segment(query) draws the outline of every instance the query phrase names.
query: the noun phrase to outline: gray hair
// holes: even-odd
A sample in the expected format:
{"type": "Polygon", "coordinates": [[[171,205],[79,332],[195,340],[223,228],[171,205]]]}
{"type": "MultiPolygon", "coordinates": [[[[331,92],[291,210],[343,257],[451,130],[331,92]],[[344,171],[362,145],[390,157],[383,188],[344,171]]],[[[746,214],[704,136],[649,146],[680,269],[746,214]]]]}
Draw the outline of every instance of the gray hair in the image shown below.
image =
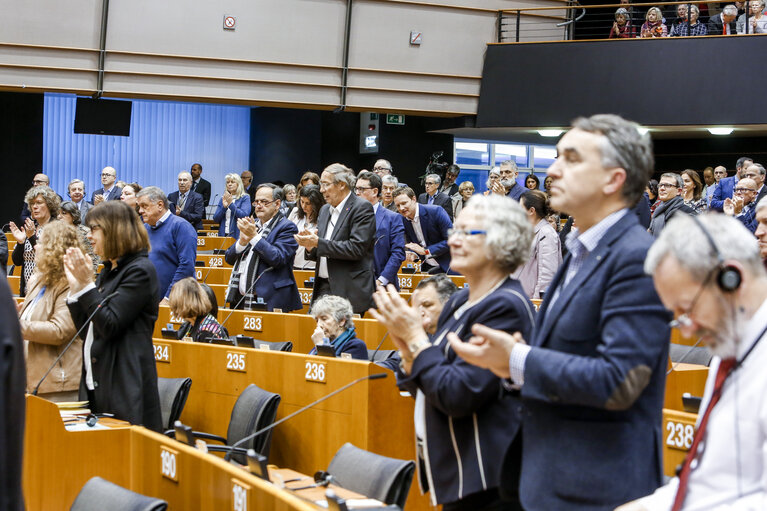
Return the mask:
{"type": "Polygon", "coordinates": [[[31,212],[32,206],[32,202],[39,196],[41,196],[45,202],[51,216],[54,219],[59,215],[61,200],[58,195],[53,189],[46,185],[37,185],[39,186],[34,186],[27,191],[24,199],[31,212]]]}
{"type": "Polygon", "coordinates": [[[389,168],[386,169],[391,173],[393,173],[393,169],[391,164],[388,160],[384,159],[378,159],[375,163],[374,165],[380,162],[384,162],[385,166],[389,168]]]}
{"type": "Polygon", "coordinates": [[[283,189],[277,185],[270,183],[263,183],[258,185],[256,189],[256,193],[263,188],[268,188],[272,190],[272,200],[284,200],[284,196],[283,189]]]}
{"type": "Polygon", "coordinates": [[[425,176],[425,180],[431,179],[436,181],[436,185],[439,186],[441,183],[441,179],[439,175],[437,174],[428,174],[425,176]]]}
{"type": "Polygon", "coordinates": [[[178,178],[182,177],[183,176],[188,176],[189,180],[192,181],[193,181],[193,179],[190,172],[186,171],[183,171],[178,174],[178,178]]]}
{"type": "Polygon", "coordinates": [[[352,170],[344,165],[339,163],[333,163],[325,168],[324,171],[330,173],[333,177],[334,183],[343,182],[351,192],[354,190],[356,179],[352,170]]]}
{"type": "Polygon", "coordinates": [[[160,201],[162,201],[165,209],[169,209],[169,204],[168,199],[166,195],[163,190],[156,186],[149,186],[141,189],[136,195],[137,200],[143,197],[146,197],[153,203],[160,201]]]}
{"type": "Polygon", "coordinates": [[[86,186],[83,180],[75,178],[76,179],[71,180],[67,186],[68,193],[71,187],[71,186],[78,183],[83,185],[83,190],[84,196],[86,191],[86,186]]]}
{"type": "MultiPolygon", "coordinates": [[[[677,215],[667,224],[648,252],[644,265],[645,273],[653,274],[662,261],[671,254],[684,269],[688,271],[694,280],[700,283],[704,283],[711,273],[718,265],[720,259],[738,261],[755,273],[764,273],[757,240],[753,235],[740,221],[722,214],[710,213],[693,218],[688,215],[677,215]],[[716,248],[713,247],[703,231],[701,225],[709,234],[716,248]]],[[[716,284],[713,280],[709,284],[716,284]]]]}
{"type": "Polygon", "coordinates": [[[295,185],[291,184],[286,184],[283,188],[283,193],[286,194],[291,192],[296,192],[296,188],[295,185]]]}
{"type": "Polygon", "coordinates": [[[697,5],[693,4],[690,4],[691,10],[695,12],[698,16],[700,15],[700,11],[697,5]]]}
{"type": "Polygon", "coordinates": [[[726,15],[731,16],[737,16],[738,11],[736,6],[732,4],[731,4],[724,7],[722,12],[726,15]]]}
{"type": "Polygon", "coordinates": [[[491,175],[495,175],[499,177],[500,179],[500,172],[499,167],[495,166],[496,167],[492,167],[488,174],[488,178],[486,182],[486,188],[488,188],[489,189],[491,185],[490,178],[491,175]]]}
{"type": "Polygon", "coordinates": [[[661,179],[665,177],[669,178],[674,179],[677,186],[677,188],[682,188],[684,187],[684,183],[682,178],[680,174],[673,173],[669,172],[665,173],[663,173],[660,177],[661,179]]]}
{"type": "Polygon", "coordinates": [[[433,286],[438,296],[440,303],[444,304],[453,294],[459,290],[455,283],[446,274],[438,274],[423,279],[419,282],[414,291],[424,288],[428,286],[433,286]]]}
{"type": "Polygon", "coordinates": [[[581,117],[573,121],[572,126],[578,129],[603,136],[601,147],[602,164],[605,168],[620,167],[626,171],[626,177],[621,192],[628,206],[634,206],[643,195],[647,182],[651,179],[654,166],[654,159],[651,139],[647,133],[643,134],[639,133],[639,125],[614,114],[598,114],[587,118],[581,117]]]}
{"type": "MultiPolygon", "coordinates": [[[[518,171],[517,163],[513,160],[506,160],[502,162],[501,162],[500,166],[506,166],[510,167],[514,171],[518,171]]],[[[500,169],[499,172],[500,174],[500,169]]]]}
{"type": "Polygon", "coordinates": [[[759,201],[755,207],[755,211],[759,211],[764,208],[767,208],[767,196],[765,197],[764,197],[759,201]]]}
{"type": "Polygon", "coordinates": [[[353,310],[349,300],[340,296],[330,295],[324,295],[315,301],[311,308],[310,315],[316,320],[318,316],[325,315],[332,316],[339,324],[344,319],[344,327],[348,329],[354,326],[353,319],[353,310]]]}
{"type": "Polygon", "coordinates": [[[396,188],[399,184],[398,180],[395,176],[391,175],[386,175],[381,178],[382,184],[393,184],[396,188]]]}
{"type": "Polygon", "coordinates": [[[522,206],[516,201],[508,197],[495,194],[475,195],[471,197],[463,209],[474,208],[484,221],[484,228],[487,232],[485,239],[485,244],[489,258],[510,273],[526,262],[529,256],[533,235],[533,229],[522,206]]]}
{"type": "Polygon", "coordinates": [[[617,19],[618,16],[623,16],[626,21],[629,22],[630,20],[630,16],[628,10],[622,7],[616,10],[614,17],[617,19]]]}
{"type": "Polygon", "coordinates": [[[760,175],[765,176],[766,172],[767,172],[764,166],[758,163],[753,163],[747,168],[745,169],[747,170],[751,167],[756,167],[760,175]]]}

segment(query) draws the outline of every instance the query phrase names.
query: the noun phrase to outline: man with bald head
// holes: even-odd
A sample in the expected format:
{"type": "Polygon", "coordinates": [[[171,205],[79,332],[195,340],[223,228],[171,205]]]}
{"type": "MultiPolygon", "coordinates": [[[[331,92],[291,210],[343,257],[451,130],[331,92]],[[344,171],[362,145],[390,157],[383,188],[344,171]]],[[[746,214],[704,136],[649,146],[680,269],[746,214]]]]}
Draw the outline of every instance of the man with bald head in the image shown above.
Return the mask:
{"type": "Polygon", "coordinates": [[[188,221],[197,230],[203,229],[202,219],[204,216],[204,199],[201,195],[191,190],[193,179],[190,173],[185,171],[178,174],[178,191],[168,194],[168,201],[171,203],[169,208],[172,213],[181,217],[188,221]]]}
{"type": "Polygon", "coordinates": [[[249,194],[251,203],[255,200],[255,193],[257,188],[253,183],[253,175],[251,171],[245,169],[240,175],[241,179],[243,183],[244,191],[249,194]]]}
{"type": "Polygon", "coordinates": [[[94,206],[97,205],[105,200],[120,200],[122,189],[116,186],[116,169],[110,166],[102,168],[101,177],[102,188],[98,189],[93,192],[91,202],[94,206]]]}
{"type": "Polygon", "coordinates": [[[756,229],[757,223],[755,216],[755,211],[757,191],[757,186],[755,180],[748,178],[744,178],[739,180],[734,191],[734,195],[732,199],[729,198],[724,200],[723,210],[726,215],[734,216],[743,223],[745,227],[753,233],[756,229]]]}

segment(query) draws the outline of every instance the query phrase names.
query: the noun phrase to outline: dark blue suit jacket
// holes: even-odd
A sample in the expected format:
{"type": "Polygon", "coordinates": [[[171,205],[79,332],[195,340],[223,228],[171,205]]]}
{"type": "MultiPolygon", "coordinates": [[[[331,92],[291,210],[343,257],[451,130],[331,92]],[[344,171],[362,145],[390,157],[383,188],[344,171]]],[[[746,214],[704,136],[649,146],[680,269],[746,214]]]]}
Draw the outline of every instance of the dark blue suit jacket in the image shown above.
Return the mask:
{"type": "Polygon", "coordinates": [[[446,212],[451,222],[453,221],[453,213],[452,200],[447,194],[440,192],[435,194],[433,201],[429,204],[429,197],[427,193],[423,193],[419,195],[417,202],[420,204],[429,205],[437,205],[442,207],[446,212]]]}
{"type": "MultiPolygon", "coordinates": [[[[448,271],[450,264],[450,252],[447,243],[447,233],[448,229],[452,228],[452,223],[444,209],[439,206],[418,204],[419,212],[419,219],[427,248],[444,272],[448,271]]],[[[406,243],[420,243],[410,220],[403,217],[406,239],[406,243]]]]}
{"type": "MultiPolygon", "coordinates": [[[[270,312],[277,307],[285,312],[301,309],[302,305],[293,273],[293,262],[298,245],[293,236],[298,232],[296,225],[282,216],[276,222],[267,236],[259,240],[255,245],[255,249],[260,258],[256,271],[256,278],[261,277],[255,286],[255,295],[264,299],[270,312]]],[[[234,264],[248,254],[248,249],[237,255],[235,243],[226,251],[225,258],[228,264],[234,264]]],[[[237,290],[232,306],[240,300],[241,296],[237,290]]],[[[247,287],[251,286],[253,281],[247,282],[247,287]]],[[[238,268],[240,272],[246,268],[238,268]]]]}
{"type": "Polygon", "coordinates": [[[735,176],[729,176],[721,179],[718,184],[717,184],[711,199],[710,208],[722,212],[723,210],[723,203],[726,198],[732,198],[737,181],[735,176]]]}
{"type": "Polygon", "coordinates": [[[376,238],[374,249],[374,265],[376,278],[382,276],[399,290],[397,275],[401,265],[405,258],[405,234],[402,216],[387,209],[380,204],[375,215],[376,225],[376,238]]]}
{"type": "MultiPolygon", "coordinates": [[[[196,230],[201,230],[203,227],[202,219],[204,218],[204,201],[203,196],[190,190],[183,210],[177,215],[189,221],[196,230]]],[[[179,199],[179,191],[168,193],[168,200],[174,205],[170,209],[172,213],[175,213],[175,207],[178,203],[179,199]]]]}
{"type": "MultiPolygon", "coordinates": [[[[122,191],[122,188],[115,186],[114,185],[110,192],[105,196],[105,200],[120,200],[122,191]]],[[[103,187],[94,191],[92,194],[91,201],[92,205],[95,201],[95,195],[103,195],[104,191],[103,187]]]]}
{"type": "Polygon", "coordinates": [[[521,391],[526,410],[522,435],[523,449],[522,472],[519,487],[522,504],[528,510],[611,510],[620,504],[653,492],[662,482],[662,412],[670,331],[668,324],[671,316],[657,297],[651,278],[643,272],[644,259],[653,239],[638,223],[636,215],[628,212],[609,229],[553,304],[551,300],[562,281],[572,258],[568,256],[555,276],[538,315],[529,353],[525,361],[524,382],[521,391]]]}

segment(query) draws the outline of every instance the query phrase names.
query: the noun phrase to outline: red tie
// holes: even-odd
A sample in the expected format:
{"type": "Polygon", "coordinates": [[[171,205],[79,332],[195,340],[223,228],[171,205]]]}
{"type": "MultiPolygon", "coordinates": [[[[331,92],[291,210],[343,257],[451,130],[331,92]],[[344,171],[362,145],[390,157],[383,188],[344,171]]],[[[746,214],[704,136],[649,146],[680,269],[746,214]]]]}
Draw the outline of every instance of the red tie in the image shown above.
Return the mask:
{"type": "Polygon", "coordinates": [[[697,456],[698,446],[705,433],[706,426],[711,412],[714,407],[720,399],[724,382],[731,371],[735,364],[735,358],[721,360],[716,377],[714,389],[712,393],[711,399],[701,421],[690,448],[685,459],[679,478],[679,483],[673,506],[671,511],[677,511],[681,510],[686,496],[687,486],[691,470],[691,463],[697,456]]]}

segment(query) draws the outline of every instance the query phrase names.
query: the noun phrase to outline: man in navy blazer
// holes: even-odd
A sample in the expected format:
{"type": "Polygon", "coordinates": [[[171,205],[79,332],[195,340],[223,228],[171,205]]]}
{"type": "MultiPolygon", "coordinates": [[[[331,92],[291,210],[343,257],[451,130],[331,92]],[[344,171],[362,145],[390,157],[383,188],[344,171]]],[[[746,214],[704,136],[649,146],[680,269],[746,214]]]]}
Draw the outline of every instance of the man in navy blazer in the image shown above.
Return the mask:
{"type": "Polygon", "coordinates": [[[711,198],[710,208],[723,213],[724,200],[728,198],[733,199],[734,190],[737,183],[741,177],[741,172],[753,164],[753,159],[746,157],[742,157],[737,160],[736,167],[736,172],[734,176],[722,178],[718,183],[711,198]]]}
{"type": "Polygon", "coordinates": [[[204,216],[204,201],[202,195],[190,190],[193,180],[190,172],[181,172],[178,176],[178,191],[172,192],[168,194],[168,200],[171,204],[170,211],[188,221],[198,231],[203,228],[202,220],[204,216]]]}
{"type": "Polygon", "coordinates": [[[441,180],[440,176],[436,174],[428,174],[425,178],[425,188],[426,192],[421,194],[418,198],[418,204],[435,205],[443,207],[447,213],[450,221],[453,222],[453,216],[452,199],[446,194],[439,191],[441,180]]]}
{"type": "Polygon", "coordinates": [[[452,228],[452,223],[441,206],[419,204],[415,199],[415,193],[410,187],[403,187],[394,191],[393,196],[399,212],[403,218],[406,242],[406,249],[423,260],[430,273],[441,272],[448,273],[450,265],[450,252],[447,242],[448,230],[452,228]]]}
{"type": "Polygon", "coordinates": [[[95,206],[105,200],[120,200],[122,192],[122,188],[116,186],[116,170],[110,166],[102,168],[101,178],[102,188],[95,190],[92,194],[91,203],[95,206]]]}
{"type": "Polygon", "coordinates": [[[373,205],[376,223],[376,232],[374,250],[374,266],[376,279],[383,287],[391,282],[399,291],[399,284],[397,276],[402,263],[405,258],[405,237],[403,221],[400,215],[383,207],[379,202],[382,186],[382,179],[374,173],[365,171],[359,174],[356,183],[355,191],[358,196],[365,199],[373,205]]]}
{"type": "Polygon", "coordinates": [[[298,246],[293,236],[298,232],[295,224],[279,213],[281,204],[282,190],[273,184],[261,184],[256,188],[255,211],[258,221],[249,216],[238,219],[237,225],[240,231],[238,242],[227,249],[225,256],[226,263],[233,265],[226,300],[232,308],[251,310],[261,297],[269,311],[280,308],[284,313],[303,308],[292,268],[295,255],[298,246]]]}
{"type": "Polygon", "coordinates": [[[570,252],[555,276],[538,313],[534,335],[523,344],[517,337],[475,324],[473,343],[451,342],[451,347],[469,362],[490,369],[519,387],[524,406],[521,475],[512,470],[505,480],[510,493],[518,489],[523,507],[530,511],[559,509],[578,510],[611,510],[622,503],[654,491],[662,482],[662,418],[671,315],[663,306],[648,275],[643,272],[644,259],[653,240],[630,210],[640,198],[654,166],[650,138],[639,133],[637,125],[610,114],[574,120],[573,128],[557,143],[558,157],[547,172],[552,179],[552,207],[572,214],[577,225],[566,241],[570,252]]]}

